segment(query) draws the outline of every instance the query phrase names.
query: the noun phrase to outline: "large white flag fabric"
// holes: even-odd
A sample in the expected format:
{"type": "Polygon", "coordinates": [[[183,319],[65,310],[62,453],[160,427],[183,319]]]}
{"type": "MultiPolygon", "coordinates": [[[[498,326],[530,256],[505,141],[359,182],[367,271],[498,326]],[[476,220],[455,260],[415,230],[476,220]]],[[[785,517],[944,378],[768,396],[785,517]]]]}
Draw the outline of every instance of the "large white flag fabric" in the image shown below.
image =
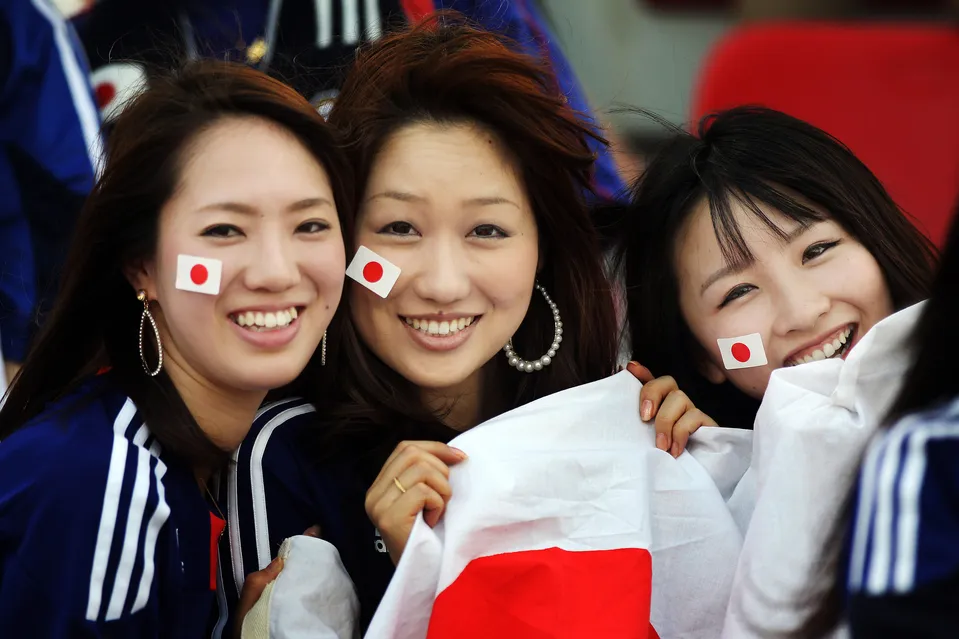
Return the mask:
{"type": "MultiPolygon", "coordinates": [[[[863,336],[844,360],[830,359],[774,371],[756,418],[750,467],[729,503],[746,532],[722,637],[731,639],[792,636],[809,614],[817,591],[828,584],[829,567],[823,565],[823,547],[853,483],[866,444],[898,393],[911,360],[909,338],[925,303],[920,303],[887,317],[863,336]]],[[[844,637],[845,628],[836,633],[844,637]]]]}
{"type": "Polygon", "coordinates": [[[654,447],[654,431],[639,420],[639,382],[625,372],[602,381],[555,394],[491,420],[455,438],[452,443],[470,456],[451,470],[452,497],[442,520],[432,529],[418,518],[394,578],[365,636],[378,639],[423,639],[613,637],[633,638],[678,637],[713,639],[719,636],[742,539],[713,477],[689,454],[676,459],[654,447]]]}

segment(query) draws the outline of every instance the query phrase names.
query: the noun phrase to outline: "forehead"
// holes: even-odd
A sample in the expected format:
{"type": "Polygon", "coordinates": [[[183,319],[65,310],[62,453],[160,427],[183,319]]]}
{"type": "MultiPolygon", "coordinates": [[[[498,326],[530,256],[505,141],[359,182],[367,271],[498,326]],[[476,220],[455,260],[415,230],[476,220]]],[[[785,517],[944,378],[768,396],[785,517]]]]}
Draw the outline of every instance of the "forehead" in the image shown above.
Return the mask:
{"type": "Polygon", "coordinates": [[[278,197],[288,197],[291,189],[319,188],[328,191],[329,187],[325,169],[295,135],[280,125],[262,118],[247,116],[222,118],[195,136],[184,149],[178,179],[177,196],[191,200],[213,198],[241,201],[278,197]]]}
{"type": "Polygon", "coordinates": [[[515,194],[523,191],[516,163],[508,149],[496,134],[482,126],[472,123],[428,123],[412,124],[401,128],[388,137],[373,163],[366,191],[369,195],[378,188],[418,189],[417,195],[428,197],[454,196],[463,193],[473,194],[480,189],[507,191],[515,194]]]}
{"type": "MultiPolygon", "coordinates": [[[[797,232],[802,225],[773,207],[758,201],[756,206],[767,219],[760,218],[754,210],[739,199],[731,196],[729,200],[730,215],[726,219],[721,216],[715,221],[725,235],[733,236],[738,230],[754,260],[763,261],[764,256],[780,252],[790,236],[797,232]]],[[[678,271],[688,274],[695,271],[720,268],[729,262],[723,251],[720,238],[713,220],[714,216],[707,199],[703,197],[694,206],[676,235],[673,257],[678,271]]]]}

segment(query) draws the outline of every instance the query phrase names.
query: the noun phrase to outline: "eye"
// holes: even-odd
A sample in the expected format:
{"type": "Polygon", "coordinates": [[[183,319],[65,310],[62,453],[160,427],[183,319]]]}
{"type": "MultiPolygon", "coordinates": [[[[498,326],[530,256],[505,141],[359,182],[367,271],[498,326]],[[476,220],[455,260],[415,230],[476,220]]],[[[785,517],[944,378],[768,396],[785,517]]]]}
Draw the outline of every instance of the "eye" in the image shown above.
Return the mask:
{"type": "Polygon", "coordinates": [[[317,234],[329,229],[330,225],[324,221],[316,220],[310,220],[299,225],[296,230],[298,233],[317,234]]]}
{"type": "Polygon", "coordinates": [[[218,224],[206,228],[201,234],[201,236],[223,238],[235,237],[243,235],[242,231],[237,226],[226,224],[218,224]]]}
{"type": "Polygon", "coordinates": [[[505,238],[510,236],[499,227],[491,224],[484,224],[478,226],[469,233],[473,236],[481,238],[505,238]]]}
{"type": "Polygon", "coordinates": [[[403,236],[413,236],[418,235],[417,231],[410,223],[403,221],[397,221],[386,225],[379,230],[378,233],[383,234],[403,236]]]}
{"type": "Polygon", "coordinates": [[[804,252],[802,258],[802,263],[804,264],[811,260],[816,259],[832,248],[839,244],[839,241],[834,241],[830,242],[824,242],[811,245],[804,252]]]}
{"type": "Polygon", "coordinates": [[[753,285],[747,284],[743,284],[735,287],[727,293],[722,302],[720,303],[719,308],[722,308],[733,301],[747,294],[755,288],[753,285]]]}

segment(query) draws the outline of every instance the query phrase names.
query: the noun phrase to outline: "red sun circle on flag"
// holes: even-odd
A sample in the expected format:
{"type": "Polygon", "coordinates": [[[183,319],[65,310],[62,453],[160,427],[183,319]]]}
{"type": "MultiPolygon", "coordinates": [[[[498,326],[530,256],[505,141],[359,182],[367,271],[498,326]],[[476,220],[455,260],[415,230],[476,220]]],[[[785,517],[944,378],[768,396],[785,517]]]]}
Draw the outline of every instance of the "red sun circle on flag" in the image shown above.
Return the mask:
{"type": "Polygon", "coordinates": [[[383,267],[379,262],[371,261],[364,266],[363,271],[363,276],[367,281],[375,283],[381,279],[384,273],[383,267]]]}
{"type": "Polygon", "coordinates": [[[190,271],[190,277],[192,282],[197,285],[205,284],[209,275],[208,270],[203,264],[195,264],[190,271]]]}
{"type": "Polygon", "coordinates": [[[747,345],[741,342],[737,342],[731,346],[731,354],[738,362],[743,363],[749,360],[751,356],[751,352],[747,345]]]}
{"type": "Polygon", "coordinates": [[[99,108],[103,108],[111,102],[116,95],[116,87],[111,83],[105,82],[97,85],[95,88],[95,97],[99,108]]]}

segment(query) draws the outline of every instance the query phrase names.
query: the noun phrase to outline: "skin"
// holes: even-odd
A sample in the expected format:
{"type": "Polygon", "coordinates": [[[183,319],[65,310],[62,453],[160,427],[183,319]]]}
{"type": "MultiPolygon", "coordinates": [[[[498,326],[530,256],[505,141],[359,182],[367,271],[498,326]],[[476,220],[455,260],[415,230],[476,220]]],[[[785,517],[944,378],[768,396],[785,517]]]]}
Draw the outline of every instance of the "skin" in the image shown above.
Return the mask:
{"type": "Polygon", "coordinates": [[[854,327],[846,349],[834,355],[844,357],[864,333],[894,310],[890,294],[879,265],[867,249],[833,220],[820,221],[804,229],[771,207],[760,205],[763,211],[788,236],[785,242],[740,204],[733,204],[733,212],[755,261],[731,269],[722,256],[705,202],[701,202],[678,236],[674,253],[682,314],[708,356],[702,364],[703,375],[716,384],[728,380],[751,397],[762,398],[773,369],[801,363],[804,355],[825,352],[822,345],[847,327],[854,327]],[[717,339],[741,336],[760,332],[768,365],[735,370],[724,369],[717,339]]]}
{"type": "Polygon", "coordinates": [[[127,275],[135,289],[146,291],[164,348],[164,367],[205,434],[225,449],[235,448],[244,438],[267,391],[290,382],[303,370],[327,327],[341,296],[345,267],[344,247],[329,181],[323,168],[292,134],[266,120],[251,118],[225,118],[196,137],[186,150],[178,187],[161,211],[156,255],[127,275]],[[230,319],[236,312],[277,310],[293,306],[299,309],[298,317],[286,330],[282,343],[266,345],[252,341],[248,331],[230,319]],[[219,295],[209,295],[175,288],[178,254],[223,260],[219,295]],[[250,161],[249,149],[257,149],[255,162],[250,161]]]}
{"type": "Polygon", "coordinates": [[[362,338],[385,363],[422,389],[424,403],[439,409],[453,408],[447,423],[462,430],[476,424],[482,367],[499,353],[527,315],[540,255],[536,220],[514,161],[496,136],[476,125],[423,123],[408,126],[391,135],[374,161],[359,212],[356,240],[401,268],[401,275],[386,300],[361,286],[350,285],[352,320],[362,338]],[[424,333],[408,325],[406,318],[438,322],[465,317],[476,318],[464,331],[424,342],[424,333]]]}

